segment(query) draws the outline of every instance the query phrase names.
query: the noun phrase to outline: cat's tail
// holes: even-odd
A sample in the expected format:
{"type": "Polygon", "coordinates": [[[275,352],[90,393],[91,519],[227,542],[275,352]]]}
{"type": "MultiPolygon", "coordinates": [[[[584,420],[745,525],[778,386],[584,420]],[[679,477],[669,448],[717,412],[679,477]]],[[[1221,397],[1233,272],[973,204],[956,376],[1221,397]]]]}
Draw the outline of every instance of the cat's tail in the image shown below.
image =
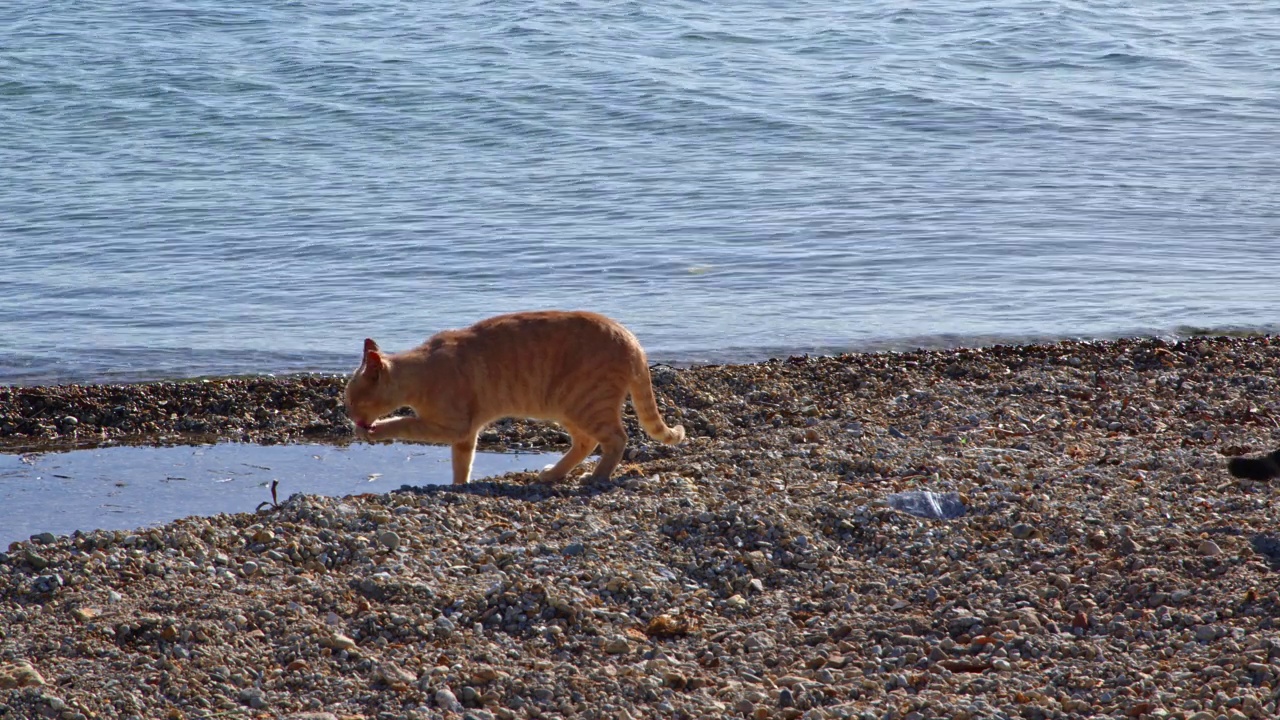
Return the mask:
{"type": "Polygon", "coordinates": [[[646,363],[641,362],[633,378],[629,389],[633,406],[640,424],[646,433],[656,441],[670,445],[677,445],[686,438],[685,428],[681,424],[670,428],[664,421],[660,413],[652,388],[651,374],[646,363]]]}
{"type": "Polygon", "coordinates": [[[1231,475],[1236,477],[1259,481],[1271,479],[1280,475],[1280,449],[1264,456],[1248,458],[1244,457],[1233,457],[1228,462],[1228,469],[1231,475]]]}

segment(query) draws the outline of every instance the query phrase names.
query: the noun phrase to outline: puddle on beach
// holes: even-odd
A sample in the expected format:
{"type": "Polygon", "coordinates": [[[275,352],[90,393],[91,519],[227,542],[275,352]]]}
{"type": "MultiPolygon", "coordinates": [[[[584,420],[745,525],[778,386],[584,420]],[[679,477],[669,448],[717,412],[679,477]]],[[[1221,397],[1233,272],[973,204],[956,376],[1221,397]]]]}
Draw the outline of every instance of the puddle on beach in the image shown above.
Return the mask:
{"type": "MultiPolygon", "coordinates": [[[[253,511],[261,502],[271,500],[270,481],[279,480],[278,497],[281,502],[294,493],[340,496],[369,492],[384,493],[408,485],[451,483],[450,449],[446,447],[406,444],[355,444],[344,446],[298,444],[267,446],[232,443],[199,446],[153,447],[122,446],[76,451],[18,455],[0,454],[0,551],[10,543],[44,531],[59,535],[96,529],[130,530],[189,516],[253,511]]],[[[533,453],[476,453],[472,476],[474,480],[513,471],[540,469],[550,462],[548,455],[533,453]]]]}

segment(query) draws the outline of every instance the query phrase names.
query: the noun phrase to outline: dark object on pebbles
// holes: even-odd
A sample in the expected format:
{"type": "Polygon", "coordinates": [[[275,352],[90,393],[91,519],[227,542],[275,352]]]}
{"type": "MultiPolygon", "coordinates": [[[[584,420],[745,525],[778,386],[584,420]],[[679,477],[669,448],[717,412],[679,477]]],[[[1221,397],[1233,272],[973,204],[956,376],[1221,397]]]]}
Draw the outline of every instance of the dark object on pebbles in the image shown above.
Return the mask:
{"type": "Polygon", "coordinates": [[[270,501],[263,501],[255,508],[255,512],[261,512],[264,506],[268,506],[274,509],[279,509],[279,504],[277,494],[278,486],[279,482],[278,479],[273,479],[270,486],[271,495],[272,497],[270,501]]]}
{"type": "Polygon", "coordinates": [[[1272,534],[1266,533],[1260,533],[1255,535],[1250,539],[1250,543],[1253,549],[1256,553],[1264,558],[1273,569],[1280,569],[1280,538],[1272,534]]]}
{"type": "Polygon", "coordinates": [[[1280,449],[1264,456],[1249,458],[1245,457],[1236,457],[1229,460],[1228,467],[1230,474],[1238,478],[1260,481],[1265,481],[1280,475],[1280,449]]]}

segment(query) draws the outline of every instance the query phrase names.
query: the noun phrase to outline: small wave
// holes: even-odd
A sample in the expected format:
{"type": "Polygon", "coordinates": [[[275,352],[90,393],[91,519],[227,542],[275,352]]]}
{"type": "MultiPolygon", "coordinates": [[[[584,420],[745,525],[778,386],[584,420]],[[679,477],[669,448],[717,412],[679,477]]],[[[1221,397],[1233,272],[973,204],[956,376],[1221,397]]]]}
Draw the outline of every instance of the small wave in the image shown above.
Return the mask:
{"type": "Polygon", "coordinates": [[[691,31],[683,33],[677,37],[681,40],[695,42],[720,43],[746,45],[765,45],[778,42],[775,38],[758,37],[721,31],[691,31]]]}

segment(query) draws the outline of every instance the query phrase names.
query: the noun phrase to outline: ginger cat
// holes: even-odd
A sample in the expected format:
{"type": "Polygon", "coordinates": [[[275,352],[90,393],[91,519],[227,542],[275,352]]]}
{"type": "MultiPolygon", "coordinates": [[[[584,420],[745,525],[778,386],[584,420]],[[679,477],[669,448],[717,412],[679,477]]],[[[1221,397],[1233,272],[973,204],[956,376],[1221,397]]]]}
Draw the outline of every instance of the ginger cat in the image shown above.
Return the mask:
{"type": "Polygon", "coordinates": [[[621,410],[629,393],[642,428],[651,438],[666,444],[677,445],[686,438],[683,426],[667,427],[654,399],[646,356],[636,337],[618,322],[598,314],[585,312],[539,311],[495,316],[464,329],[441,331],[416,348],[393,354],[384,353],[372,339],[365,339],[363,362],[345,387],[345,410],[356,426],[358,435],[372,441],[398,439],[451,444],[454,485],[469,482],[478,432],[489,423],[504,417],[522,417],[559,422],[572,436],[572,447],[559,462],[539,475],[542,481],[560,481],[599,445],[602,451],[591,480],[607,480],[622,459],[627,440],[621,410]],[[405,405],[417,416],[377,419],[405,405]]]}

